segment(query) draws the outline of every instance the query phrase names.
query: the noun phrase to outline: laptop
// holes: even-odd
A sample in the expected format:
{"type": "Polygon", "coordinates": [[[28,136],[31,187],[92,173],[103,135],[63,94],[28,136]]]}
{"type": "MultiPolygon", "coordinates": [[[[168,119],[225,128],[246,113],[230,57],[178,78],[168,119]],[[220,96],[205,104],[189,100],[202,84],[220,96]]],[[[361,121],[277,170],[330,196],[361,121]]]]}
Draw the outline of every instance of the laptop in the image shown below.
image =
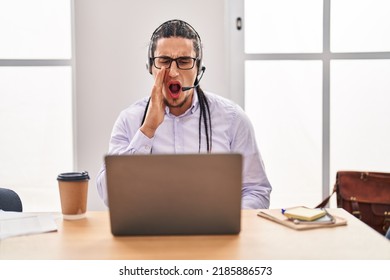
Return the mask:
{"type": "Polygon", "coordinates": [[[238,154],[167,154],[163,155],[149,154],[147,155],[109,155],[105,157],[107,185],[111,231],[114,236],[143,235],[190,235],[213,234],[238,234],[240,230],[241,207],[242,171],[242,156],[238,154]]]}

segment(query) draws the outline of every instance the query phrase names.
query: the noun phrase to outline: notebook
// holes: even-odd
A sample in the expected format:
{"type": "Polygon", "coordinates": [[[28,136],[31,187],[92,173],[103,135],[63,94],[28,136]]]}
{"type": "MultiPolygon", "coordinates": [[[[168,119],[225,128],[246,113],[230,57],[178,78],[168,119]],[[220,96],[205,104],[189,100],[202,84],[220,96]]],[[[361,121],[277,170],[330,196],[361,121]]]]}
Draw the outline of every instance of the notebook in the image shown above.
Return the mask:
{"type": "Polygon", "coordinates": [[[105,157],[108,196],[111,231],[114,236],[139,235],[187,235],[210,234],[238,234],[240,230],[241,206],[242,172],[242,156],[238,154],[167,154],[163,155],[149,154],[147,155],[109,155],[105,157]]]}

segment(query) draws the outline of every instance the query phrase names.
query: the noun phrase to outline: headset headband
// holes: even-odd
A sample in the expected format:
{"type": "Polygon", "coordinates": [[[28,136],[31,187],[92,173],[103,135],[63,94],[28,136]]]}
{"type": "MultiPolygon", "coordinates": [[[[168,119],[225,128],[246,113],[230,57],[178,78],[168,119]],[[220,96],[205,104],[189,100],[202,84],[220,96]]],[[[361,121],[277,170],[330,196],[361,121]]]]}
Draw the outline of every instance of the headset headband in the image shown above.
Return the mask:
{"type": "Polygon", "coordinates": [[[148,57],[147,68],[150,74],[152,74],[152,56],[153,58],[152,50],[153,42],[155,38],[157,33],[161,30],[162,27],[166,25],[174,22],[178,22],[183,24],[186,26],[195,34],[196,38],[199,48],[199,57],[198,70],[198,74],[199,74],[202,68],[202,57],[203,59],[202,46],[201,39],[199,35],[195,29],[188,23],[184,21],[176,19],[172,20],[170,20],[163,23],[159,26],[156,28],[151,37],[150,40],[148,51],[148,57]]]}

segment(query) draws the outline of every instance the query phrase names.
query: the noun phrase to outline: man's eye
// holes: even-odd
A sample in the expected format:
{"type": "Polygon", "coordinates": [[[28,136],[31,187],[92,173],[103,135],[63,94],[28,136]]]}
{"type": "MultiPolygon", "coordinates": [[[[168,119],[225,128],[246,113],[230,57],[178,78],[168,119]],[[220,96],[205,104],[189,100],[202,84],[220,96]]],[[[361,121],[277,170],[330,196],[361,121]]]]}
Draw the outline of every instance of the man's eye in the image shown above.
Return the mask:
{"type": "Polygon", "coordinates": [[[159,58],[158,60],[159,64],[170,64],[171,60],[172,59],[166,58],[159,58]]]}
{"type": "Polygon", "coordinates": [[[186,58],[180,58],[182,59],[178,59],[179,66],[180,65],[188,65],[192,63],[192,59],[186,58]]]}

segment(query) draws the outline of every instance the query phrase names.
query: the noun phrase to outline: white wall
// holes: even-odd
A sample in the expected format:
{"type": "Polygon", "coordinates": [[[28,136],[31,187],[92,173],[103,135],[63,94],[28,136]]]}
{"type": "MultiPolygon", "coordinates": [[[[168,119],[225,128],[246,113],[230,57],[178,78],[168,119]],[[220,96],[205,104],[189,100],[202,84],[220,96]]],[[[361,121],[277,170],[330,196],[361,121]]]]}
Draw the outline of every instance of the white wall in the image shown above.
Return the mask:
{"type": "Polygon", "coordinates": [[[227,39],[225,25],[225,0],[167,0],[163,1],[153,0],[134,1],[126,0],[83,0],[74,2],[75,18],[75,59],[76,63],[75,72],[75,98],[76,170],[88,170],[91,176],[88,206],[88,210],[101,210],[105,208],[97,193],[95,179],[103,161],[104,156],[108,149],[108,143],[112,127],[120,111],[135,101],[149,94],[152,84],[152,78],[146,70],[145,64],[147,60],[147,48],[151,35],[157,26],[169,19],[178,18],[189,22],[200,34],[204,48],[204,63],[207,68],[201,83],[203,89],[214,92],[229,98],[228,85],[227,39]]]}

